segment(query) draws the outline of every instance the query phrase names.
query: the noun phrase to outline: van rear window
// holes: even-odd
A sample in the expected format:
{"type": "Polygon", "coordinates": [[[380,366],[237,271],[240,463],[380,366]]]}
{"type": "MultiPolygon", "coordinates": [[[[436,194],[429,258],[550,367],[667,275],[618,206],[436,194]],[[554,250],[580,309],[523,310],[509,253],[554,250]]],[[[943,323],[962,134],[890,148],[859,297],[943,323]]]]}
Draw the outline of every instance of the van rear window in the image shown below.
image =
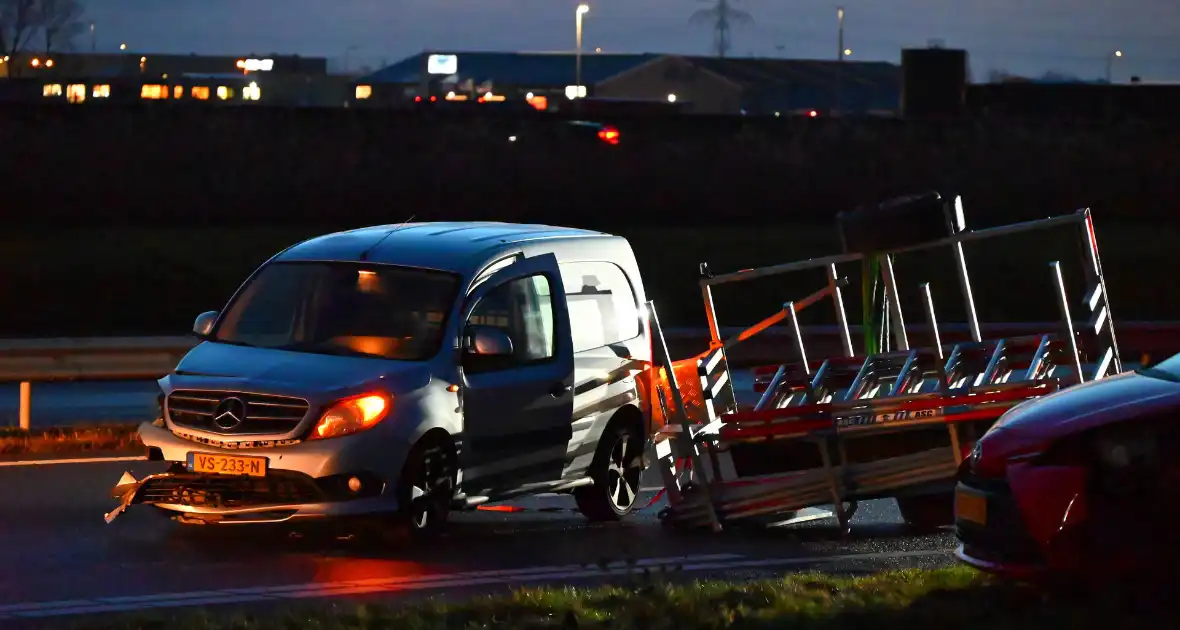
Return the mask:
{"type": "Polygon", "coordinates": [[[634,290],[622,269],[615,264],[604,262],[572,262],[560,264],[562,280],[566,294],[573,338],[573,347],[575,352],[594,349],[635,338],[640,334],[641,322],[634,290]]]}

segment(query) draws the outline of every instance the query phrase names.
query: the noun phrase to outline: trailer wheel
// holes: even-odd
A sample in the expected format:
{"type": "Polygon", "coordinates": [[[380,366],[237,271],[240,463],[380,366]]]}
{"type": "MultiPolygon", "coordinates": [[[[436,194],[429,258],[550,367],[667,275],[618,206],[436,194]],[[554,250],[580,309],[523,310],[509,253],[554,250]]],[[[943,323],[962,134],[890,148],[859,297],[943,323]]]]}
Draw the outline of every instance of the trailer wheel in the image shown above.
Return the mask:
{"type": "Polygon", "coordinates": [[[954,493],[949,492],[944,493],[897,497],[897,502],[900,514],[907,525],[919,530],[926,531],[934,530],[944,526],[953,525],[954,521],[954,493]]]}
{"type": "Polygon", "coordinates": [[[595,483],[574,489],[574,495],[578,508],[587,519],[593,522],[620,520],[632,512],[638,499],[640,480],[643,469],[643,436],[633,423],[624,421],[612,421],[601,437],[588,474],[595,483]]]}

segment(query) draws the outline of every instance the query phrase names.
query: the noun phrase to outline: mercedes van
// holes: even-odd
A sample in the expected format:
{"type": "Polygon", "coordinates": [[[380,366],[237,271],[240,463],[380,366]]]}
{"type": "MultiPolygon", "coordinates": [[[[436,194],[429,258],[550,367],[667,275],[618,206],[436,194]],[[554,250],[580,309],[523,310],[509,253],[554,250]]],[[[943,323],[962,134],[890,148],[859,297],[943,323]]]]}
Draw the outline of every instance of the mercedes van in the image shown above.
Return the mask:
{"type": "Polygon", "coordinates": [[[200,342],[160,381],[161,418],[138,429],[151,459],[171,463],[167,471],[137,480],[127,472],[113,490],[121,505],[107,515],[108,522],[132,504],[151,505],[188,524],[268,523],[327,517],[378,517],[402,524],[418,535],[435,534],[451,511],[532,493],[572,493],[582,514],[594,521],[621,519],[635,508],[651,416],[645,407],[644,376],[653,357],[643,284],[630,243],[615,235],[570,228],[483,222],[479,223],[411,223],[334,233],[297,244],[269,259],[247,279],[222,310],[198,315],[193,330],[200,342]]]}

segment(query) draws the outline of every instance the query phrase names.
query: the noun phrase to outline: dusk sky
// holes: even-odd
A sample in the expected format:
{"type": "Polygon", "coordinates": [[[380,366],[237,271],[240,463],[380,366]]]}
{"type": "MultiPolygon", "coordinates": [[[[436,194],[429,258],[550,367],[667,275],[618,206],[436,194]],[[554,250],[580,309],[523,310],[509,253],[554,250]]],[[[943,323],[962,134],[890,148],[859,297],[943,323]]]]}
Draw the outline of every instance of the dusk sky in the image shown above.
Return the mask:
{"type": "MultiPolygon", "coordinates": [[[[209,54],[288,53],[331,57],[338,65],[348,49],[352,68],[390,63],[423,50],[573,50],[575,1],[557,0],[88,0],[88,15],[96,24],[97,48],[113,52],[125,41],[130,51],[209,54]]],[[[1125,80],[1134,73],[1146,80],[1180,80],[1180,3],[1175,0],[842,0],[846,9],[845,42],[854,59],[899,61],[902,46],[924,46],[932,37],[969,50],[975,81],[997,68],[1025,75],[1040,75],[1052,69],[1094,79],[1104,76],[1107,56],[1117,48],[1125,53],[1114,65],[1114,80],[1125,80]]],[[[708,54],[713,37],[708,27],[689,25],[689,16],[710,4],[699,0],[589,0],[592,9],[584,26],[584,45],[587,50],[708,54]]],[[[836,2],[795,0],[738,0],[734,5],[752,15],[753,25],[734,27],[732,56],[775,56],[797,58],[833,58],[836,53],[836,2]]],[[[89,50],[91,43],[88,33],[75,42],[78,49],[89,50]]]]}

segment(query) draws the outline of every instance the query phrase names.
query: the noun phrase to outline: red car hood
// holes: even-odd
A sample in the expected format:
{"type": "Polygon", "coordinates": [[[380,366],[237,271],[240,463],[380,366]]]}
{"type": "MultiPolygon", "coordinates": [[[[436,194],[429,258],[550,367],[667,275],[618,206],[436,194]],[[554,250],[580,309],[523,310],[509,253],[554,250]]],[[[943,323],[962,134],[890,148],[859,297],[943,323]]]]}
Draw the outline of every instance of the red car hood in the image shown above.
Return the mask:
{"type": "Polygon", "coordinates": [[[1008,439],[1017,438],[1018,442],[1046,441],[1106,424],[1120,421],[1180,404],[1180,383],[1129,372],[1070,387],[1058,392],[1023,403],[1006,413],[994,426],[994,433],[1003,433],[1008,439]]]}

